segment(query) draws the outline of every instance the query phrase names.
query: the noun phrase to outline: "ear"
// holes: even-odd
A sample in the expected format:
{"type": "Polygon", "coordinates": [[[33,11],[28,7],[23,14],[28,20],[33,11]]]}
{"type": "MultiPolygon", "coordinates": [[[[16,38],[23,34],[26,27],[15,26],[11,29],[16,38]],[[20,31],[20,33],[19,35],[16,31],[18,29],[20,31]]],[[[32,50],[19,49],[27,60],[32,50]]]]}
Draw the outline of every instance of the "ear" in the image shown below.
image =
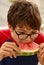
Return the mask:
{"type": "Polygon", "coordinates": [[[13,27],[9,24],[8,23],[9,30],[12,32],[13,31],[13,27]]]}

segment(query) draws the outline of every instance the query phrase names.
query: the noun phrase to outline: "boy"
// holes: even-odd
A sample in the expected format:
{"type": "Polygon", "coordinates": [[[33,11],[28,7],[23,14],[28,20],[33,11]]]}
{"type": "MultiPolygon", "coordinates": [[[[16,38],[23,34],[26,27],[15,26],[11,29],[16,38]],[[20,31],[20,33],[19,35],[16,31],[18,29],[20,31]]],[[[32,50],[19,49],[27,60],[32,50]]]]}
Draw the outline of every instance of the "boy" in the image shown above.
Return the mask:
{"type": "Polygon", "coordinates": [[[42,65],[44,65],[44,35],[43,37],[42,33],[40,33],[41,19],[39,11],[37,5],[33,3],[25,1],[26,2],[21,1],[23,2],[17,2],[19,1],[16,2],[11,5],[7,15],[8,25],[9,29],[5,30],[0,30],[0,65],[37,65],[38,61],[38,59],[41,64],[42,65]],[[17,57],[16,50],[19,54],[20,55],[21,52],[20,51],[19,47],[21,43],[29,42],[30,40],[30,42],[33,41],[40,45],[39,52],[37,55],[29,56],[18,56],[17,57]],[[37,32],[37,36],[36,34],[37,32]],[[28,35],[29,34],[31,35],[28,35]]]}

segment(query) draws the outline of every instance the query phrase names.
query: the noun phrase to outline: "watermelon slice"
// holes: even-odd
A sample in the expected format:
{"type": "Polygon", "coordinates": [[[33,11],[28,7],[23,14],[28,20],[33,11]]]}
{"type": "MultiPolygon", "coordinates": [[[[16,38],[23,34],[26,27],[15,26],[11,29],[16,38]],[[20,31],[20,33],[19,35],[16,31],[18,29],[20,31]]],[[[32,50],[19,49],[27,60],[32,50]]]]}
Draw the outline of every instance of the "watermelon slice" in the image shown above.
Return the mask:
{"type": "Polygon", "coordinates": [[[29,42],[27,43],[22,43],[19,47],[21,51],[21,55],[24,56],[28,56],[33,55],[37,53],[39,49],[39,45],[37,43],[33,42],[29,42]]]}

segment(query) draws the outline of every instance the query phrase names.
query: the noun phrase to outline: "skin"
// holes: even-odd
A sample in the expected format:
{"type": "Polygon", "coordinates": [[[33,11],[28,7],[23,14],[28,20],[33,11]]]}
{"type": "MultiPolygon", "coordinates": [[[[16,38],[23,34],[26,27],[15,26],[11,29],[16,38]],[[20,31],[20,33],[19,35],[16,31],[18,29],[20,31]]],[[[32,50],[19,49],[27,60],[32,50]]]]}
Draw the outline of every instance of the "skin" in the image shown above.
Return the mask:
{"type": "Polygon", "coordinates": [[[18,48],[14,42],[13,43],[9,42],[5,42],[5,44],[4,42],[0,49],[0,60],[1,60],[6,57],[9,56],[11,59],[13,55],[16,59],[16,52],[12,51],[15,50],[19,53],[20,50],[18,48]]]}
{"type": "MultiPolygon", "coordinates": [[[[16,50],[19,54],[20,56],[21,52],[18,52],[21,50],[16,46],[15,42],[7,42],[3,43],[3,44],[0,49],[0,61],[4,58],[9,56],[11,59],[13,55],[15,59],[17,56],[16,51],[15,53],[16,50]],[[13,51],[14,49],[15,51],[13,51]]],[[[33,40],[29,37],[25,40],[19,40],[18,37],[13,29],[11,25],[8,25],[11,33],[12,38],[17,41],[18,45],[21,45],[19,44],[25,42],[30,41],[34,41],[34,38],[33,40]]],[[[39,48],[39,52],[37,54],[38,59],[41,64],[42,65],[44,65],[44,43],[41,43],[39,48]]],[[[26,28],[24,25],[21,31],[21,28],[20,30],[18,26],[17,25],[15,29],[17,32],[22,31],[28,34],[32,32],[33,31],[35,31],[36,33],[37,30],[32,29],[28,27],[26,28]]]]}
{"type": "Polygon", "coordinates": [[[38,59],[41,65],[44,65],[44,43],[41,43],[39,48],[39,52],[37,54],[38,59]]]}

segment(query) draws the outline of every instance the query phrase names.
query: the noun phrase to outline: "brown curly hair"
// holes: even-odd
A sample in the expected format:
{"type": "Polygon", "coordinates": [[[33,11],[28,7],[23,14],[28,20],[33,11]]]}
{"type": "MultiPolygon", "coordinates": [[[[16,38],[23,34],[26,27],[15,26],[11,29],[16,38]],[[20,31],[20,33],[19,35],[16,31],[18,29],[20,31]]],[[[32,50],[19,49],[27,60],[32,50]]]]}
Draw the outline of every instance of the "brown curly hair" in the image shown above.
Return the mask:
{"type": "MultiPolygon", "coordinates": [[[[10,24],[13,28],[14,29],[16,28],[14,27],[18,24],[22,25],[22,20],[23,22],[24,23],[26,24],[33,29],[35,29],[40,30],[41,22],[41,18],[40,13],[36,4],[32,2],[24,1],[26,2],[21,1],[23,2],[16,1],[18,2],[14,2],[10,7],[7,15],[8,24],[10,24]]],[[[24,25],[24,24],[23,23],[23,25],[24,25]]]]}

